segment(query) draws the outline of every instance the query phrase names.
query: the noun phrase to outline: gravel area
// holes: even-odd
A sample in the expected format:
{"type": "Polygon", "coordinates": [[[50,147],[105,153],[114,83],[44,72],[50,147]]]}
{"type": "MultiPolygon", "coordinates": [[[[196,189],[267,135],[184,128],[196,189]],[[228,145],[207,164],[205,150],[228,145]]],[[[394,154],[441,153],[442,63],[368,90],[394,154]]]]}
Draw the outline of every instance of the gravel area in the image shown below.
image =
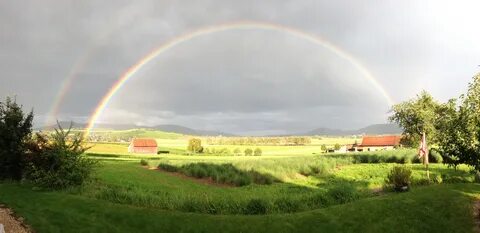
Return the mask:
{"type": "Polygon", "coordinates": [[[2,206],[0,206],[0,224],[3,224],[5,232],[6,233],[30,233],[31,231],[22,223],[22,219],[20,218],[16,218],[11,210],[2,206]]]}

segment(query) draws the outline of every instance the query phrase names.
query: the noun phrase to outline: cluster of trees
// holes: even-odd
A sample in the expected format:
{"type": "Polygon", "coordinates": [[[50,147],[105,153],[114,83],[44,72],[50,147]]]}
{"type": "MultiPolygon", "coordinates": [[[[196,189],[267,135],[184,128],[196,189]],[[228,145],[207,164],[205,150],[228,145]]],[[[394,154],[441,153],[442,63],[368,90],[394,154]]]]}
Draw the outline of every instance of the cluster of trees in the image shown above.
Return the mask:
{"type": "Polygon", "coordinates": [[[404,130],[403,144],[413,146],[418,146],[422,133],[425,132],[430,145],[442,155],[444,162],[455,167],[459,164],[464,164],[471,165],[476,171],[480,171],[480,74],[477,74],[469,85],[467,93],[462,95],[458,98],[442,103],[434,99],[428,92],[424,91],[411,100],[393,106],[392,113],[390,120],[400,125],[404,130]]]}
{"type": "Polygon", "coordinates": [[[82,134],[71,135],[70,130],[65,131],[61,127],[52,134],[32,133],[33,112],[26,113],[22,110],[22,106],[18,105],[15,100],[7,98],[5,102],[0,102],[0,179],[17,180],[26,180],[40,187],[55,189],[60,188],[64,188],[75,185],[80,185],[89,178],[95,164],[92,160],[89,160],[82,156],[87,148],[84,143],[82,134]]]}
{"type": "Polygon", "coordinates": [[[280,145],[306,145],[311,144],[311,137],[304,137],[296,136],[294,137],[210,137],[206,138],[206,143],[209,145],[268,145],[277,146],[280,145]]]}
{"type": "Polygon", "coordinates": [[[243,151],[239,148],[234,148],[233,152],[229,149],[225,147],[226,148],[204,148],[202,145],[202,140],[197,138],[191,138],[189,141],[187,148],[187,151],[194,154],[199,153],[207,154],[220,155],[232,155],[239,156],[243,154],[243,155],[248,156],[261,156],[263,151],[259,148],[254,149],[248,148],[243,151]]]}

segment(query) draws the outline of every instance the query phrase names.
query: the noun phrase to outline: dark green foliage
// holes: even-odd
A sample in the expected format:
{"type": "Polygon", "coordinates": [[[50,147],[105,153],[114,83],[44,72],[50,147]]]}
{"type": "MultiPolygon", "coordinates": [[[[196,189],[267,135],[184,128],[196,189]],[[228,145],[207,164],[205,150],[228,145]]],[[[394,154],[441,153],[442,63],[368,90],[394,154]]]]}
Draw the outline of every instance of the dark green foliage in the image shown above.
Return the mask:
{"type": "Polygon", "coordinates": [[[247,150],[246,148],[244,152],[245,156],[252,156],[253,154],[253,150],[249,148],[247,148],[247,150]]]}
{"type": "Polygon", "coordinates": [[[394,166],[388,175],[386,180],[386,184],[392,187],[395,191],[399,191],[399,192],[403,191],[407,191],[411,183],[411,179],[412,173],[411,169],[408,168],[404,166],[394,166]]]}
{"type": "Polygon", "coordinates": [[[159,154],[168,154],[171,152],[167,150],[160,150],[156,153],[159,154]]]}
{"type": "Polygon", "coordinates": [[[32,130],[33,112],[26,114],[22,111],[22,106],[18,105],[15,100],[7,97],[5,102],[0,102],[0,179],[10,179],[19,180],[23,177],[24,157],[26,150],[26,143],[30,138],[32,130]]]}
{"type": "Polygon", "coordinates": [[[158,167],[163,170],[171,172],[180,172],[188,176],[198,178],[211,178],[214,182],[222,184],[227,184],[237,186],[244,186],[248,185],[252,183],[268,185],[273,183],[275,180],[273,176],[269,175],[265,175],[257,172],[253,170],[247,171],[243,171],[238,169],[231,164],[224,164],[196,163],[192,163],[188,164],[178,167],[172,165],[161,163],[158,167]]]}
{"type": "Polygon", "coordinates": [[[85,147],[84,139],[82,134],[71,134],[70,130],[65,130],[60,127],[52,135],[45,135],[38,133],[28,145],[28,152],[26,159],[25,178],[31,181],[37,186],[49,189],[63,189],[71,186],[82,185],[91,175],[97,161],[86,158],[83,153],[89,148],[85,147]]]}
{"type": "Polygon", "coordinates": [[[249,215],[258,215],[267,214],[268,210],[271,208],[271,204],[265,200],[261,199],[251,199],[247,204],[245,208],[244,214],[249,215]]]}
{"type": "Polygon", "coordinates": [[[141,165],[144,166],[148,166],[148,161],[143,159],[141,159],[140,162],[141,165]]]}

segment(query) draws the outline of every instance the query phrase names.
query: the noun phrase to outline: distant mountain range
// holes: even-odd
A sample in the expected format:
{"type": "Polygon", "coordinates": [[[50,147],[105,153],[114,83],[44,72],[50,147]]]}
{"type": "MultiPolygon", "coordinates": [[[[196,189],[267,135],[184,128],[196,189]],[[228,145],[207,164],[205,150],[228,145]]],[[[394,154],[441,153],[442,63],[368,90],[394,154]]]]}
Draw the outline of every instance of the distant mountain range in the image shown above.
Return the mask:
{"type": "MultiPolygon", "coordinates": [[[[344,130],[325,128],[319,128],[308,132],[296,134],[297,135],[312,136],[316,135],[325,136],[338,136],[361,135],[365,134],[370,135],[402,134],[402,129],[394,124],[375,124],[356,130],[344,130]]],[[[153,126],[140,126],[132,124],[97,124],[96,128],[102,129],[123,130],[143,128],[187,135],[202,136],[236,136],[233,134],[217,131],[203,130],[198,130],[178,125],[168,124],[153,126]]],[[[73,128],[80,129],[85,128],[87,124],[73,122],[73,128]]],[[[51,130],[57,127],[57,125],[53,126],[49,126],[37,129],[38,130],[51,130]]],[[[67,129],[71,123],[69,122],[60,122],[60,126],[67,129]]]]}
{"type": "Polygon", "coordinates": [[[319,128],[305,133],[306,136],[320,135],[327,136],[338,136],[357,135],[361,135],[365,134],[370,135],[375,135],[398,134],[402,134],[402,129],[398,125],[394,124],[375,124],[360,129],[354,130],[343,130],[324,128],[319,128]]]}
{"type": "MultiPolygon", "coordinates": [[[[132,124],[96,124],[95,127],[99,129],[121,130],[136,129],[141,128],[161,131],[182,134],[186,135],[203,136],[220,136],[218,135],[227,136],[235,136],[232,134],[217,131],[203,130],[199,130],[186,127],[178,125],[168,124],[153,126],[140,126],[132,124]]],[[[79,129],[83,129],[87,127],[87,123],[81,123],[73,122],[72,128],[79,129]]],[[[56,125],[51,125],[53,126],[48,126],[36,129],[39,130],[52,130],[59,127],[56,125]]],[[[70,122],[63,121],[59,123],[62,128],[69,128],[72,123],[70,122]]]]}

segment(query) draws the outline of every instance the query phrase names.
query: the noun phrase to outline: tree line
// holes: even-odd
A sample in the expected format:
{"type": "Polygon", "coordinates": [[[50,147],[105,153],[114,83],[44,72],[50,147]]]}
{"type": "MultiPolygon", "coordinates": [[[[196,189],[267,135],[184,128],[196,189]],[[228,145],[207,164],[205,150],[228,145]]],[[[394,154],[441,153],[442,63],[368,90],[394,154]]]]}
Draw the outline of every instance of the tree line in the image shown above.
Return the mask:
{"type": "Polygon", "coordinates": [[[207,145],[240,145],[263,146],[275,146],[282,145],[286,146],[290,145],[292,146],[307,145],[311,144],[312,140],[311,137],[299,136],[293,136],[289,137],[208,137],[204,140],[207,145]]]}

